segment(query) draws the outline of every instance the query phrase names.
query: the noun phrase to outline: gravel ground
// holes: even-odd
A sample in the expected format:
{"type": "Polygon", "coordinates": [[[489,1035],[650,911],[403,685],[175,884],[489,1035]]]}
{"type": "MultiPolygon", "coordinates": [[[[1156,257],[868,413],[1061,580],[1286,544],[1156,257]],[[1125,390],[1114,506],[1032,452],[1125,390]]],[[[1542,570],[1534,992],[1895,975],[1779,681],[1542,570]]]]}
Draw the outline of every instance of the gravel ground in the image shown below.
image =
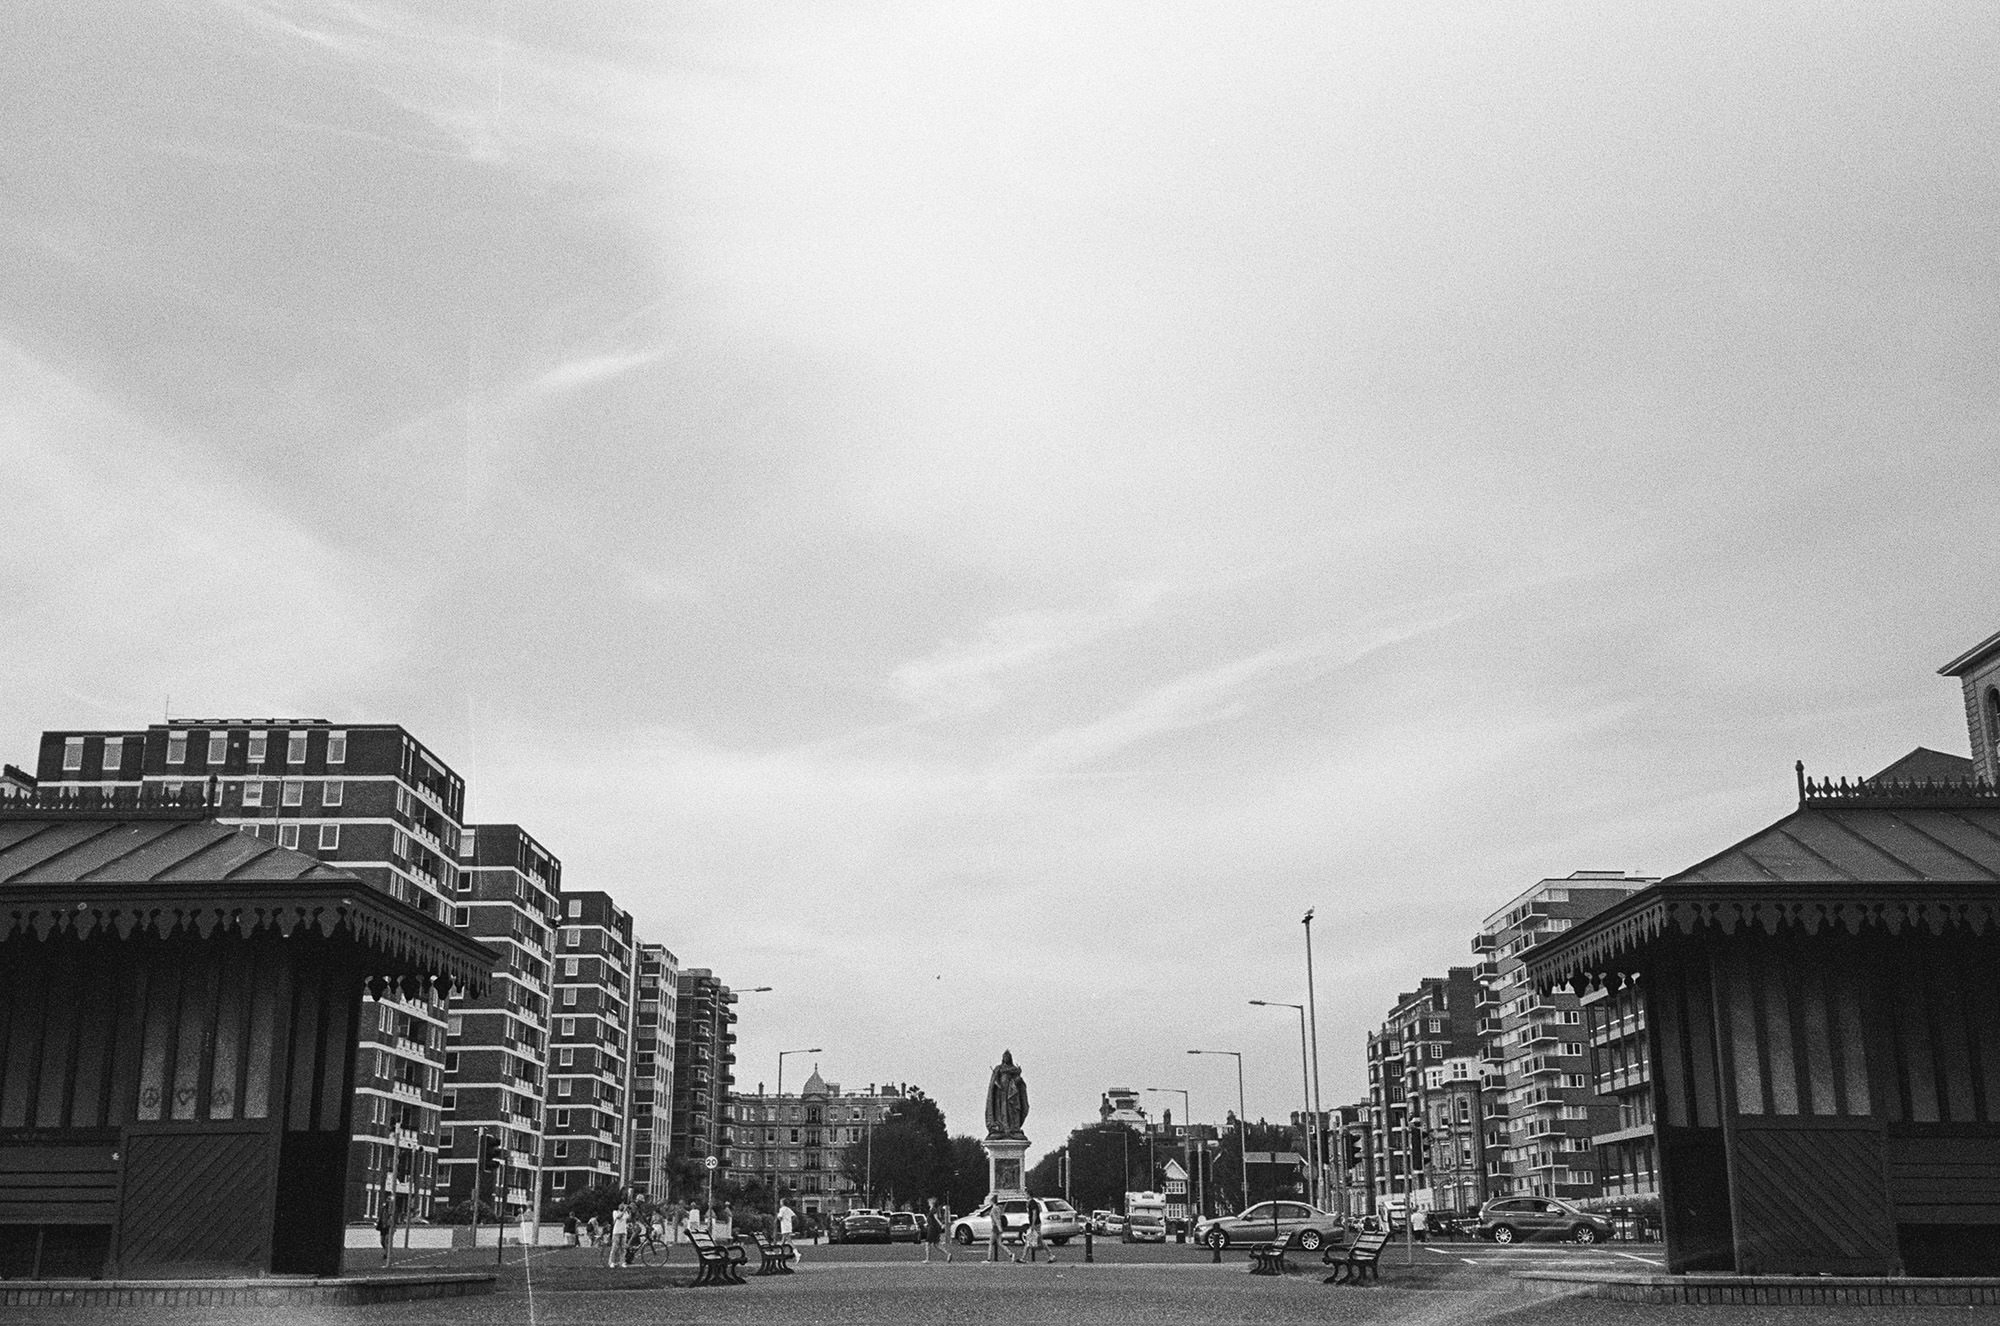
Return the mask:
{"type": "MultiPolygon", "coordinates": [[[[1216,1266],[1198,1249],[1112,1246],[1091,1266],[1065,1249],[1057,1266],[992,1264],[961,1254],[954,1264],[923,1265],[912,1247],[812,1247],[794,1276],[758,1278],[741,1287],[695,1290],[678,1287],[693,1271],[686,1254],[663,1268],[608,1269],[591,1249],[544,1250],[527,1266],[512,1249],[508,1265],[494,1268],[491,1252],[411,1254],[397,1269],[496,1271],[500,1292],[490,1297],[347,1308],[19,1309],[8,1313],[8,1326],[87,1321],[93,1326],[147,1326],[169,1322],[469,1326],[654,1326],[658,1323],[728,1326],[821,1323],[831,1326],[941,1326],[993,1322],[1013,1326],[1157,1326],[1340,1322],[1456,1326],[1492,1322],[1523,1326],[1648,1326],[1697,1318],[1739,1326],[1785,1326],[1891,1319],[1900,1326],[1971,1323],[1979,1310],[1962,1308],[1833,1309],[1659,1307],[1534,1296],[1513,1279],[1511,1271],[1598,1258],[1606,1267],[1646,1271],[1633,1256],[1552,1248],[1507,1250],[1502,1254],[1467,1245],[1419,1249],[1412,1267],[1393,1252],[1379,1287],[1324,1286],[1319,1269],[1283,1278],[1249,1276],[1240,1251],[1216,1266]]],[[[368,1254],[356,1254],[349,1270],[363,1274],[376,1270],[368,1254]]]]}

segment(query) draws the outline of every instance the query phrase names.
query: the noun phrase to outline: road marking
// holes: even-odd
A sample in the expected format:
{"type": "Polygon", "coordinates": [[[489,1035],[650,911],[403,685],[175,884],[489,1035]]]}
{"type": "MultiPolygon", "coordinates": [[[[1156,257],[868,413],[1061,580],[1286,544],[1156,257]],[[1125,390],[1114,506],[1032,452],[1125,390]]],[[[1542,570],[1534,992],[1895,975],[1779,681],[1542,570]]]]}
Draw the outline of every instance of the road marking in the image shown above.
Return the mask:
{"type": "Polygon", "coordinates": [[[1620,1251],[1613,1251],[1613,1255],[1623,1257],[1650,1265],[1663,1265],[1663,1258],[1652,1258],[1620,1251]]]}

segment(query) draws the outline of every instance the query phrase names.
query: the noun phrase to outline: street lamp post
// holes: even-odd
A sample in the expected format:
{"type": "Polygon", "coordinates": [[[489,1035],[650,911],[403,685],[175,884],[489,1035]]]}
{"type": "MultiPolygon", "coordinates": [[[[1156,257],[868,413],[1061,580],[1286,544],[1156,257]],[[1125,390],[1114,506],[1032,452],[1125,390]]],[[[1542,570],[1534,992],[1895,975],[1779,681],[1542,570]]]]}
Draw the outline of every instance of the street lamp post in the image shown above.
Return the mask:
{"type": "Polygon", "coordinates": [[[1247,1167],[1244,1090],[1243,1081],[1242,1054],[1236,1051],[1189,1049],[1188,1053],[1192,1055],[1229,1055],[1236,1059],[1239,1090],[1238,1126],[1239,1130],[1239,1175],[1241,1183],[1242,1209],[1247,1211],[1250,1206],[1247,1177],[1247,1167]]]}
{"type": "Polygon", "coordinates": [[[1190,1195],[1192,1215],[1189,1222],[1189,1230],[1192,1230],[1193,1221],[1205,1215],[1200,1198],[1199,1162],[1193,1157],[1191,1148],[1193,1140],[1189,1094],[1186,1090],[1174,1088],[1143,1088],[1146,1092],[1160,1094],[1180,1094],[1183,1098],[1183,1134],[1182,1141],[1183,1159],[1189,1168],[1192,1191],[1190,1195]]]}
{"type": "MultiPolygon", "coordinates": [[[[1319,1142],[1319,1153],[1322,1170],[1327,1169],[1323,1131],[1324,1117],[1320,1089],[1316,1016],[1316,998],[1313,969],[1311,924],[1315,913],[1310,907],[1302,919],[1305,930],[1308,985],[1308,1015],[1311,1025],[1311,1062],[1313,1131],[1319,1142]]],[[[1317,1183],[1323,1193],[1329,1176],[1323,1172],[1316,1174],[1317,1183]]]]}
{"type": "Polygon", "coordinates": [[[1309,1201],[1317,1208],[1324,1208],[1320,1199],[1318,1178],[1319,1168],[1315,1139],[1318,1129],[1313,1113],[1306,1034],[1307,1011],[1304,1005],[1253,999],[1248,1002],[1254,1006],[1290,1008],[1298,1012],[1300,1025],[1302,1082],[1306,1120],[1304,1129],[1307,1145],[1307,1161],[1313,1178],[1309,1185],[1309,1201]]]}
{"type": "MultiPolygon", "coordinates": [[[[784,1068],[784,1059],[790,1055],[823,1052],[818,1046],[809,1048],[780,1051],[778,1056],[776,1096],[778,1103],[777,1108],[782,1109],[782,1087],[784,1068]]],[[[767,1145],[767,1151],[770,1159],[772,1200],[772,1211],[775,1218],[779,1202],[778,1197],[779,1178],[775,1142],[767,1145]]],[[[778,1129],[772,1129],[769,1134],[775,1139],[778,1135],[778,1129]]]]}

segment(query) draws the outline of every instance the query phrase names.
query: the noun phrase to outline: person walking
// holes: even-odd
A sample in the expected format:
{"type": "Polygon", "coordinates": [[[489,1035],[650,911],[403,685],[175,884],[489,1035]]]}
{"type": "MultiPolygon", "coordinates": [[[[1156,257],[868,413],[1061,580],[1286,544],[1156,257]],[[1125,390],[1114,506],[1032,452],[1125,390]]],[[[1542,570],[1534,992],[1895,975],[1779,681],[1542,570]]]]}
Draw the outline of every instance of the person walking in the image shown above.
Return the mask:
{"type": "Polygon", "coordinates": [[[997,1262],[1005,1245],[1005,1237],[1007,1225],[1003,1207],[997,1193],[989,1199],[990,1224],[989,1235],[989,1262],[997,1262]]]}
{"type": "Polygon", "coordinates": [[[378,1213],[376,1224],[382,1248],[382,1264],[387,1267],[391,1261],[391,1253],[396,1224],[393,1194],[384,1191],[378,1213]]]}
{"type": "Polygon", "coordinates": [[[731,1242],[734,1238],[733,1225],[733,1206],[725,1201],[722,1205],[720,1211],[711,1217],[711,1236],[719,1243],[731,1242]]]}
{"type": "Polygon", "coordinates": [[[687,1219],[687,1207],[684,1202],[677,1200],[668,1208],[667,1217],[671,1240],[676,1246],[681,1242],[685,1224],[687,1219]]]}
{"type": "MultiPolygon", "coordinates": [[[[920,1240],[923,1246],[923,1260],[926,1265],[931,1263],[933,1253],[940,1245],[943,1228],[936,1200],[931,1200],[919,1218],[921,1235],[920,1240]]],[[[949,1263],[950,1255],[948,1247],[945,1252],[945,1260],[949,1263]]]]}
{"type": "Polygon", "coordinates": [[[573,1210],[566,1214],[563,1223],[563,1230],[568,1246],[575,1247],[579,1245],[579,1224],[573,1210]]]}
{"type": "Polygon", "coordinates": [[[802,1260],[794,1240],[796,1220],[796,1213],[787,1201],[781,1199],[776,1218],[779,1243],[792,1249],[792,1261],[795,1265],[802,1260]]]}
{"type": "Polygon", "coordinates": [[[1027,1201],[1026,1221],[1022,1241],[1029,1262],[1034,1262],[1042,1246],[1041,1229],[1041,1215],[1039,1202],[1030,1196],[1027,1201]]]}
{"type": "Polygon", "coordinates": [[[621,1202],[613,1213],[608,1264],[610,1268],[616,1269],[624,1267],[630,1232],[630,1211],[628,1206],[621,1202]]]}

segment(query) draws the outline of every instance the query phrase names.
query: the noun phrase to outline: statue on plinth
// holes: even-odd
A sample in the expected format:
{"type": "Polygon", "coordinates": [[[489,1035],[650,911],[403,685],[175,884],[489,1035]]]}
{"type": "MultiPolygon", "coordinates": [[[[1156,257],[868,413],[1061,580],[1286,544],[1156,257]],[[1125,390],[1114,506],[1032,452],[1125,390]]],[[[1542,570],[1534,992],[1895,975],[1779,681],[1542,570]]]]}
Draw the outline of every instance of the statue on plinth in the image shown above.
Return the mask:
{"type": "Polygon", "coordinates": [[[985,1119],[988,1136],[992,1138],[1024,1138],[1023,1125],[1028,1113],[1028,1097],[1021,1069],[1015,1065],[1010,1051],[1003,1051],[1002,1062],[992,1070],[985,1109],[985,1119]]]}

